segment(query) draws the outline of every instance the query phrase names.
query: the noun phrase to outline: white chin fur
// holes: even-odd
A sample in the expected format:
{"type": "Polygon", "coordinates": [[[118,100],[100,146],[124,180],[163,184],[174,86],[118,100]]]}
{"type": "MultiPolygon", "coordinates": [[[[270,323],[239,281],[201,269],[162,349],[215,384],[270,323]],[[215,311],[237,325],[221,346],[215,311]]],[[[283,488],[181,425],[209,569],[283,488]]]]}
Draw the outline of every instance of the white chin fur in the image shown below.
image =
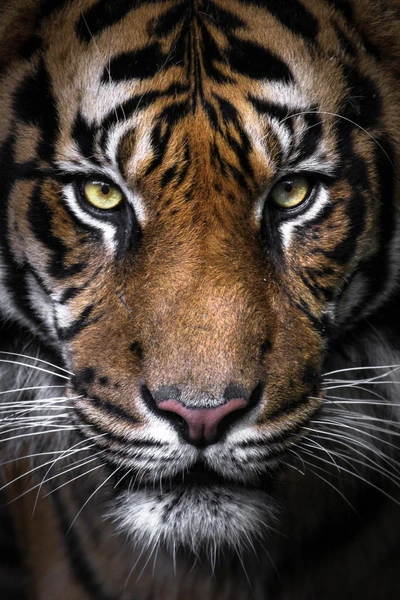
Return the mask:
{"type": "Polygon", "coordinates": [[[277,518],[277,509],[269,495],[261,491],[218,485],[210,487],[179,486],[172,490],[161,492],[146,490],[126,492],[120,498],[119,506],[113,516],[117,518],[121,530],[131,538],[134,543],[152,550],[159,545],[166,546],[172,553],[180,547],[190,550],[195,554],[206,554],[210,557],[214,557],[219,550],[230,549],[241,551],[251,546],[253,541],[264,535],[277,518]]]}

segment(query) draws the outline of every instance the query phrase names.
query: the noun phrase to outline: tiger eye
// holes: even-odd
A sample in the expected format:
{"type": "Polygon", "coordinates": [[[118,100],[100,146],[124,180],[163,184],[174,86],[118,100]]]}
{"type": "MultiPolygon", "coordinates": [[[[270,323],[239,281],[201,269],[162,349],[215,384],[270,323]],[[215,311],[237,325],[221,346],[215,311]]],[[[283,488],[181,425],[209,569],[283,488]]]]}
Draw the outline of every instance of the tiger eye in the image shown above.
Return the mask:
{"type": "Polygon", "coordinates": [[[270,193],[270,196],[275,204],[279,207],[285,209],[295,208],[304,202],[307,198],[311,190],[311,185],[307,178],[301,175],[293,175],[284,178],[274,185],[270,193]]]}
{"type": "Polygon", "coordinates": [[[92,180],[88,180],[84,183],[83,190],[84,196],[89,203],[96,208],[102,210],[111,210],[117,208],[123,201],[124,197],[120,189],[107,182],[92,180]]]}

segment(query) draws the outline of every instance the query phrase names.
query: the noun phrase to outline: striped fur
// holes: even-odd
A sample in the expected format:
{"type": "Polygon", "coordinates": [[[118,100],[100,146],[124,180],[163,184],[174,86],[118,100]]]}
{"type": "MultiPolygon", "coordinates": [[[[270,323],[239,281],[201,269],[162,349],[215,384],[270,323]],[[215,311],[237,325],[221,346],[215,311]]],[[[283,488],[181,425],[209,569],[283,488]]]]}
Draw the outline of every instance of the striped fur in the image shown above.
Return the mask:
{"type": "Polygon", "coordinates": [[[397,597],[399,473],[398,443],[400,351],[398,325],[400,97],[399,0],[23,0],[3,0],[0,10],[0,351],[3,486],[11,506],[7,527],[15,529],[15,568],[22,571],[20,578],[4,576],[5,598],[17,597],[23,584],[27,599],[184,600],[188,598],[280,600],[397,597]],[[190,415],[214,414],[233,400],[243,407],[222,420],[210,439],[195,440],[183,418],[163,408],[163,401],[190,415]],[[295,209],[283,210],[271,201],[275,184],[294,173],[308,178],[310,190],[305,202],[295,209]],[[92,178],[118,187],[125,199],[117,210],[101,211],[85,201],[84,186],[92,178]]]}

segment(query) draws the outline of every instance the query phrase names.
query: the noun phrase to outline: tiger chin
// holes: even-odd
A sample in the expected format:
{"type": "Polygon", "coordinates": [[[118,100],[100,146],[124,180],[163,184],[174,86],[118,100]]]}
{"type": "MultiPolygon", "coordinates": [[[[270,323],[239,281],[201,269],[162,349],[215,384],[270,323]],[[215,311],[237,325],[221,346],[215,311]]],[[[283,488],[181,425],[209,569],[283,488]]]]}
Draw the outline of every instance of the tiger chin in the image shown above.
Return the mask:
{"type": "Polygon", "coordinates": [[[317,600],[398,598],[399,516],[400,231],[400,6],[397,0],[4,0],[0,1],[0,524],[14,564],[0,559],[0,596],[45,600],[198,600],[317,600]]]}
{"type": "Polygon", "coordinates": [[[212,563],[217,558],[227,552],[242,554],[251,550],[255,543],[262,540],[268,532],[269,526],[276,525],[278,511],[276,505],[267,494],[227,485],[191,485],[183,484],[172,491],[166,492],[147,490],[128,492],[119,497],[118,508],[113,515],[122,531],[130,538],[133,544],[154,551],[158,547],[165,547],[171,555],[181,551],[206,559],[212,563]]]}

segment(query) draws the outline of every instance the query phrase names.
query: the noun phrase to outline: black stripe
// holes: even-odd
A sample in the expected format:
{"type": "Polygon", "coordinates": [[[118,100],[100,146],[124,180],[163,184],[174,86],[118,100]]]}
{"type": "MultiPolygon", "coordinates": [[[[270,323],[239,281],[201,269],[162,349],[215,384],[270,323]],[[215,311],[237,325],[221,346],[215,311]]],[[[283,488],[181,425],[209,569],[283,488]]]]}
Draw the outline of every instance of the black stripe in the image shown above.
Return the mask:
{"type": "Polygon", "coordinates": [[[336,10],[340,12],[349,25],[353,25],[355,21],[355,17],[353,8],[349,0],[324,0],[329,4],[336,10]]]}
{"type": "Polygon", "coordinates": [[[262,114],[265,114],[275,119],[289,129],[291,140],[293,139],[294,133],[293,115],[304,112],[304,109],[300,108],[290,109],[284,105],[279,105],[275,103],[254,97],[256,96],[249,95],[248,99],[255,109],[262,114]]]}
{"type": "Polygon", "coordinates": [[[317,294],[321,294],[323,298],[327,301],[331,301],[337,292],[337,286],[333,284],[332,286],[324,285],[323,282],[324,275],[332,274],[332,271],[329,269],[315,269],[310,267],[305,269],[305,274],[313,283],[317,292],[317,294]]]}
{"type": "Polygon", "coordinates": [[[95,271],[92,276],[91,276],[82,284],[78,286],[72,286],[67,288],[62,294],[58,303],[61,304],[65,304],[77,296],[81,292],[86,290],[87,287],[99,274],[102,271],[103,267],[99,266],[95,271]]]}
{"type": "Polygon", "coordinates": [[[323,337],[329,337],[330,333],[331,325],[328,318],[325,314],[319,318],[312,314],[309,308],[303,299],[299,299],[299,301],[294,300],[292,293],[281,286],[281,288],[288,300],[290,304],[302,313],[307,319],[311,324],[314,329],[323,337]]]}
{"type": "Polygon", "coordinates": [[[148,175],[159,166],[160,166],[167,150],[168,144],[172,134],[172,128],[189,113],[190,107],[186,101],[182,102],[175,102],[163,110],[159,115],[151,134],[151,144],[154,151],[154,156],[146,171],[145,175],[148,175]]]}
{"type": "Polygon", "coordinates": [[[317,149],[323,136],[323,127],[321,118],[318,112],[318,108],[314,106],[310,107],[310,112],[306,111],[302,115],[306,126],[306,130],[303,134],[298,145],[299,156],[294,159],[293,164],[296,164],[299,160],[303,160],[313,155],[317,149]]]}
{"type": "Polygon", "coordinates": [[[29,60],[34,54],[40,50],[41,46],[41,41],[40,37],[36,35],[33,35],[25,41],[19,48],[19,55],[26,60],[29,60]]]}
{"type": "Polygon", "coordinates": [[[380,207],[379,223],[380,227],[378,243],[379,249],[376,255],[360,265],[360,271],[364,274],[368,287],[367,297],[370,299],[380,293],[384,292],[387,284],[390,283],[391,272],[389,267],[391,260],[396,260],[395,256],[391,256],[392,251],[391,246],[396,227],[396,220],[394,204],[395,184],[395,155],[392,143],[388,137],[382,136],[376,140],[383,147],[375,146],[376,152],[375,164],[376,164],[378,178],[380,207]]]}
{"type": "Polygon", "coordinates": [[[189,171],[190,163],[191,165],[190,156],[190,150],[189,143],[187,139],[185,139],[185,145],[184,156],[182,160],[180,161],[179,165],[180,169],[177,175],[175,183],[175,188],[182,184],[185,180],[189,171]]]}
{"type": "Polygon", "coordinates": [[[358,56],[357,48],[349,38],[343,31],[336,22],[332,18],[331,22],[333,29],[334,29],[341,47],[345,53],[354,58],[358,56]]]}
{"type": "Polygon", "coordinates": [[[358,240],[359,236],[363,233],[365,225],[365,207],[363,195],[355,193],[349,202],[350,206],[347,207],[346,213],[349,219],[350,224],[344,238],[341,242],[339,242],[333,250],[329,250],[317,249],[316,252],[319,253],[341,265],[348,263],[352,258],[357,248],[358,240]]]}
{"type": "MultiPolygon", "coordinates": [[[[360,29],[360,23],[358,18],[357,20],[352,4],[347,0],[324,0],[342,15],[345,20],[350,32],[356,31],[363,46],[369,54],[378,60],[381,60],[382,56],[381,49],[371,42],[360,29]]],[[[388,15],[383,12],[386,9],[383,2],[380,10],[383,18],[388,18],[388,15]]],[[[380,3],[376,2],[374,8],[380,6],[380,3]]]]}
{"type": "Polygon", "coordinates": [[[71,128],[71,136],[77,144],[82,156],[90,160],[96,164],[100,165],[99,161],[96,156],[95,149],[95,144],[99,130],[99,128],[94,125],[89,125],[80,112],[78,112],[71,128]]]}
{"type": "Polygon", "coordinates": [[[40,13],[39,13],[41,20],[51,16],[56,12],[60,10],[69,4],[71,4],[71,0],[40,0],[40,13]]]}
{"type": "Polygon", "coordinates": [[[164,171],[161,178],[161,187],[164,188],[173,180],[176,174],[178,169],[178,165],[176,164],[175,164],[164,171]]]}
{"type": "Polygon", "coordinates": [[[305,285],[313,295],[316,299],[321,300],[322,299],[327,302],[331,301],[333,298],[336,291],[337,293],[337,286],[325,286],[321,284],[318,278],[314,276],[311,269],[306,269],[304,274],[301,272],[297,272],[297,274],[305,285]]]}
{"type": "Polygon", "coordinates": [[[285,27],[293,33],[302,37],[308,42],[314,44],[319,32],[319,27],[317,19],[314,16],[299,0],[240,0],[246,5],[250,4],[255,5],[269,12],[285,27]]]}
{"type": "Polygon", "coordinates": [[[382,101],[378,89],[371,79],[360,73],[354,66],[341,65],[346,79],[348,92],[346,103],[342,112],[343,116],[353,121],[359,126],[365,129],[371,129],[377,125],[381,116],[382,110],[382,101]]]}
{"type": "Polygon", "coordinates": [[[282,402],[278,408],[274,411],[268,415],[268,422],[276,420],[284,416],[291,415],[297,411],[301,407],[309,403],[309,394],[303,394],[299,399],[292,403],[286,402],[282,402]]]}
{"type": "Polygon", "coordinates": [[[80,333],[87,327],[96,323],[102,317],[104,313],[101,314],[94,318],[90,320],[89,318],[92,313],[94,308],[94,304],[89,304],[82,312],[79,318],[74,321],[73,324],[65,328],[60,329],[58,333],[61,339],[68,342],[70,341],[80,333]]]}
{"type": "Polygon", "coordinates": [[[53,215],[48,205],[44,201],[42,197],[41,185],[37,184],[34,190],[29,203],[28,216],[33,233],[38,240],[52,251],[52,255],[49,267],[49,271],[52,276],[58,279],[65,279],[81,272],[85,267],[85,263],[75,263],[66,267],[65,261],[68,249],[60,238],[52,232],[52,219],[53,215]]]}
{"type": "MultiPolygon", "coordinates": [[[[91,395],[86,395],[85,400],[95,408],[111,417],[115,418],[131,425],[138,425],[139,421],[132,415],[120,407],[109,401],[101,399],[97,396],[91,395]]],[[[87,417],[83,411],[75,406],[74,411],[78,414],[81,421],[96,430],[97,433],[106,434],[106,437],[112,441],[126,445],[131,443],[127,438],[118,435],[104,428],[98,423],[94,421],[91,417],[87,417]]],[[[138,442],[136,445],[140,446],[144,446],[148,445],[155,446],[158,444],[149,443],[143,442],[145,443],[138,442]]],[[[101,418],[101,414],[99,414],[99,418],[101,418]]],[[[131,445],[135,445],[133,441],[131,445]]]]}
{"type": "Polygon", "coordinates": [[[247,40],[241,39],[230,34],[228,37],[229,46],[226,52],[229,63],[231,68],[238,73],[253,79],[263,79],[274,80],[286,83],[293,83],[293,78],[290,69],[286,63],[269,50],[258,44],[247,40]]]}
{"type": "MultiPolygon", "coordinates": [[[[215,36],[211,35],[204,23],[199,20],[199,28],[201,36],[202,62],[202,71],[207,74],[207,77],[219,84],[233,82],[231,78],[220,70],[219,63],[227,63],[222,51],[222,50],[216,42],[215,36]]],[[[195,81],[202,81],[198,72],[195,76],[195,81]]],[[[194,55],[194,47],[196,43],[194,39],[192,46],[192,55],[194,55]]],[[[194,63],[195,58],[192,58],[192,63],[194,63]]]]}
{"type": "Polygon", "coordinates": [[[354,153],[351,161],[347,166],[344,175],[348,179],[352,192],[351,199],[337,199],[334,203],[346,205],[346,215],[349,221],[349,226],[344,238],[337,245],[333,250],[329,251],[317,248],[316,252],[320,253],[339,264],[343,265],[349,262],[352,258],[357,248],[358,239],[365,229],[365,209],[366,199],[365,195],[369,190],[369,183],[368,170],[364,159],[354,153]]]}
{"type": "Polygon", "coordinates": [[[165,0],[99,0],[82,14],[76,25],[76,31],[79,39],[83,42],[88,43],[96,36],[100,34],[106,29],[114,25],[120,21],[130,12],[147,4],[159,4],[165,2],[165,0]]]}
{"type": "Polygon", "coordinates": [[[78,527],[82,527],[82,523],[71,525],[73,518],[68,514],[67,505],[61,500],[61,496],[57,489],[53,491],[51,495],[56,512],[61,532],[61,536],[64,542],[66,551],[71,569],[77,580],[90,596],[95,600],[117,600],[117,597],[112,597],[105,593],[99,581],[88,560],[88,558],[80,539],[78,531],[78,527]]]}
{"type": "Polygon", "coordinates": [[[265,113],[275,118],[279,121],[286,119],[292,115],[304,111],[301,108],[297,109],[290,109],[285,105],[279,105],[275,103],[249,95],[248,99],[257,111],[261,113],[265,113]]]}
{"type": "Polygon", "coordinates": [[[54,147],[59,129],[59,121],[55,98],[52,93],[50,78],[43,61],[41,61],[36,72],[24,78],[24,79],[15,92],[13,99],[13,109],[16,116],[21,120],[27,124],[36,126],[40,128],[42,136],[37,151],[40,158],[47,162],[52,162],[54,154],[54,147]]]}
{"type": "Polygon", "coordinates": [[[134,78],[145,79],[155,76],[163,67],[163,70],[171,66],[171,60],[167,60],[169,56],[162,52],[161,46],[159,42],[155,42],[134,52],[126,52],[112,58],[108,67],[105,68],[101,79],[102,83],[126,81],[134,78]]]}
{"type": "Polygon", "coordinates": [[[236,132],[239,136],[240,142],[229,131],[225,132],[221,132],[223,136],[227,141],[231,149],[235,152],[242,170],[248,177],[252,177],[253,173],[253,168],[250,162],[249,156],[252,148],[250,140],[247,134],[244,130],[240,122],[239,115],[237,110],[232,103],[216,94],[213,94],[219,105],[223,120],[227,123],[232,123],[235,128],[236,132]]]}
{"type": "Polygon", "coordinates": [[[145,109],[155,102],[158,98],[165,97],[169,97],[173,98],[189,90],[188,86],[184,86],[179,84],[173,84],[164,91],[153,91],[134,96],[111,111],[102,121],[101,128],[109,129],[113,126],[130,118],[134,112],[141,111],[145,109]]]}
{"type": "MultiPolygon", "coordinates": [[[[2,191],[2,202],[0,202],[0,242],[2,249],[2,254],[4,262],[7,267],[4,280],[6,288],[11,297],[15,307],[22,317],[26,319],[39,329],[43,329],[43,323],[32,310],[29,299],[30,295],[27,280],[28,268],[15,260],[10,246],[9,239],[12,227],[8,221],[8,209],[9,195],[16,180],[18,180],[20,172],[20,165],[17,165],[14,160],[14,149],[15,139],[11,135],[5,142],[0,150],[0,187],[2,191]]],[[[26,176],[24,168],[21,175],[26,176]]]]}
{"type": "MultiPolygon", "coordinates": [[[[27,600],[29,595],[25,593],[29,588],[29,583],[27,579],[23,563],[23,558],[20,551],[12,517],[7,502],[7,498],[2,491],[0,495],[0,598],[7,600],[27,600]]],[[[0,478],[0,483],[4,485],[4,480],[0,478]]]]}
{"type": "Polygon", "coordinates": [[[176,2],[171,8],[167,10],[159,17],[149,22],[147,27],[147,31],[150,36],[154,36],[160,39],[165,38],[170,35],[182,19],[187,16],[187,10],[190,9],[190,2],[186,0],[182,2],[176,2]]]}
{"type": "Polygon", "coordinates": [[[225,33],[232,33],[239,29],[245,28],[246,26],[245,22],[232,12],[224,9],[217,5],[211,0],[207,0],[206,2],[202,2],[204,12],[201,13],[204,18],[208,18],[212,26],[225,33]]]}
{"type": "MultiPolygon", "coordinates": [[[[164,447],[168,444],[159,441],[137,440],[131,440],[117,434],[105,428],[100,424],[87,417],[83,411],[76,407],[74,407],[74,411],[83,425],[88,427],[96,433],[96,434],[101,435],[103,440],[107,440],[120,446],[123,445],[116,450],[108,447],[109,454],[113,454],[117,453],[127,458],[132,460],[132,455],[129,451],[130,448],[138,449],[145,448],[159,448],[164,447]]],[[[104,447],[101,443],[101,441],[95,439],[93,442],[98,448],[104,449],[104,447]]],[[[82,435],[87,438],[84,429],[82,429],[82,435]]],[[[121,414],[120,416],[122,420],[126,421],[125,417],[121,414]]],[[[110,416],[117,416],[111,412],[110,412],[110,416]]],[[[129,424],[132,425],[132,422],[128,419],[129,424]]]]}

